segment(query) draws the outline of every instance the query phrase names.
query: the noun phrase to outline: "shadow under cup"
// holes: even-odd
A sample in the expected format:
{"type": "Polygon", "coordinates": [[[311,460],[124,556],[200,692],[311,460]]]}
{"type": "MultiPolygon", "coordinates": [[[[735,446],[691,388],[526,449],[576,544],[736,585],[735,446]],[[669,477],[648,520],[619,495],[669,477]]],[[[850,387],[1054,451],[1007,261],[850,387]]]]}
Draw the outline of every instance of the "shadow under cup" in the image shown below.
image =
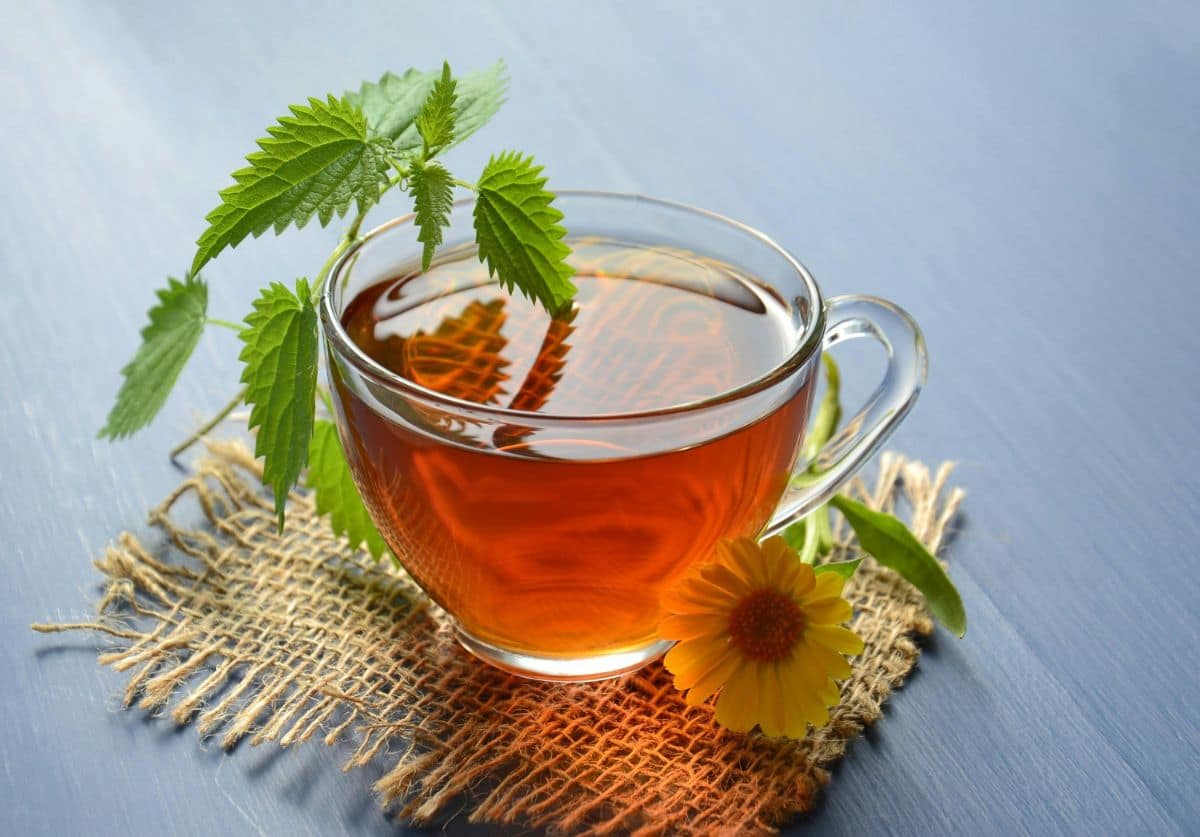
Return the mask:
{"type": "MultiPolygon", "coordinates": [[[[737,267],[785,309],[791,350],[772,370],[709,399],[637,413],[563,416],[474,403],[420,386],[377,363],[349,338],[341,319],[354,298],[385,280],[419,272],[421,249],[411,217],[384,224],[347,251],[331,273],[321,308],[329,373],[341,439],[358,488],[380,532],[411,577],[456,621],[461,642],[470,652],[508,671],[545,680],[590,680],[627,672],[662,654],[670,645],[658,639],[659,597],[697,562],[709,559],[719,540],[778,530],[833,492],[806,488],[801,501],[789,485],[810,411],[822,342],[829,344],[825,307],[815,282],[793,258],[763,235],[724,218],[680,205],[628,195],[567,192],[557,198],[574,238],[602,239],[640,248],[670,248],[737,267]]],[[[880,441],[915,397],[918,381],[898,412],[893,405],[885,420],[864,416],[881,430],[872,439],[846,439],[836,487],[880,441]]],[[[472,201],[455,205],[441,254],[459,252],[473,244],[472,201]]]]}

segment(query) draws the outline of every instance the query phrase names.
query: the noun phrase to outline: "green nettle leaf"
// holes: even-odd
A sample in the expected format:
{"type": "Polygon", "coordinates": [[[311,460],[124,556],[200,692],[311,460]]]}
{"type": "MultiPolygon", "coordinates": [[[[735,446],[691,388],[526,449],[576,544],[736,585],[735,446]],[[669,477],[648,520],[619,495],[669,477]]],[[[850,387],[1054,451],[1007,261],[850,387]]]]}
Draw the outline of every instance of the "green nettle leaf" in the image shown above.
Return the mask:
{"type": "Polygon", "coordinates": [[[386,544],[374,525],[354,483],[335,425],[330,421],[316,420],[310,445],[306,483],[315,493],[317,514],[330,516],[330,524],[334,533],[346,537],[352,549],[358,549],[363,545],[377,561],[387,550],[386,544]]]}
{"type": "Polygon", "coordinates": [[[539,302],[550,312],[558,312],[571,298],[576,290],[570,279],[575,270],[565,262],[571,249],[562,242],[566,230],[559,224],[564,215],[552,205],[555,195],[544,188],[546,181],[532,159],[517,152],[505,152],[489,160],[478,183],[478,193],[474,213],[474,223],[480,260],[486,262],[490,274],[497,277],[508,290],[518,289],[528,297],[539,302]]]}
{"type": "Polygon", "coordinates": [[[485,125],[504,103],[508,87],[507,71],[503,61],[498,61],[490,67],[457,78],[457,95],[455,136],[451,145],[458,145],[485,125]]]}
{"type": "Polygon", "coordinates": [[[844,579],[848,579],[853,576],[863,559],[859,558],[853,560],[838,562],[832,562],[820,564],[814,567],[814,572],[818,574],[826,572],[835,572],[844,579]]]}
{"type": "Polygon", "coordinates": [[[227,247],[234,247],[250,235],[257,237],[273,227],[277,235],[292,223],[300,229],[315,215],[323,227],[335,216],[342,217],[353,201],[361,213],[378,201],[387,176],[387,142],[367,135],[367,121],[360,109],[331,96],[326,100],[310,99],[308,106],[290,106],[292,115],[280,118],[277,124],[267,129],[269,137],[258,140],[259,150],[246,158],[250,165],[232,174],[237,183],[220,192],[221,204],[206,217],[209,225],[199,239],[192,269],[193,274],[227,247]]]}
{"type": "Polygon", "coordinates": [[[422,270],[428,270],[431,264],[433,253],[443,240],[443,228],[449,225],[449,217],[453,202],[453,183],[449,172],[438,163],[427,163],[413,166],[408,179],[409,190],[415,201],[415,222],[419,229],[418,240],[423,243],[422,270]]]}
{"type": "Polygon", "coordinates": [[[148,311],[149,322],[141,331],[142,342],[131,361],[122,370],[124,380],[99,437],[114,440],[129,436],[151,422],[163,406],[181,372],[199,341],[204,329],[207,309],[207,285],[198,277],[186,276],[183,282],[170,277],[166,288],[155,291],[159,302],[148,311]]]}
{"type": "Polygon", "coordinates": [[[432,73],[427,73],[410,68],[402,76],[387,71],[378,82],[362,82],[359,91],[348,91],[342,98],[349,104],[360,107],[366,118],[370,134],[393,142],[398,150],[409,150],[421,147],[420,137],[416,129],[415,120],[433,85],[434,77],[432,73]]]}
{"type": "MultiPolygon", "coordinates": [[[[359,106],[365,115],[372,136],[384,138],[392,142],[397,152],[402,153],[422,148],[422,139],[416,125],[416,119],[440,74],[409,69],[402,75],[386,72],[377,83],[363,82],[359,91],[345,93],[346,103],[359,106]]],[[[508,80],[504,63],[500,60],[490,68],[456,78],[456,130],[451,145],[456,145],[475,133],[495,114],[504,101],[508,80]]]]}
{"type": "Polygon", "coordinates": [[[916,538],[901,521],[893,516],[876,511],[843,495],[837,495],[829,502],[843,514],[857,535],[860,545],[881,564],[897,572],[924,595],[934,616],[961,638],[966,632],[966,614],[960,595],[938,561],[916,538]]]}
{"type": "Polygon", "coordinates": [[[448,63],[444,63],[441,77],[435,83],[420,112],[415,120],[416,127],[423,140],[427,150],[434,150],[450,144],[454,140],[456,117],[456,81],[452,78],[448,63]]]}
{"type": "Polygon", "coordinates": [[[306,279],[299,279],[294,293],[281,283],[274,283],[263,290],[245,321],[247,326],[240,335],[245,345],[239,357],[245,363],[241,379],[247,388],[245,399],[251,406],[249,428],[258,427],[255,454],[264,458],[263,481],[273,489],[280,530],[283,525],[288,494],[306,464],[314,421],[318,350],[317,316],[311,300],[311,289],[306,279]]]}

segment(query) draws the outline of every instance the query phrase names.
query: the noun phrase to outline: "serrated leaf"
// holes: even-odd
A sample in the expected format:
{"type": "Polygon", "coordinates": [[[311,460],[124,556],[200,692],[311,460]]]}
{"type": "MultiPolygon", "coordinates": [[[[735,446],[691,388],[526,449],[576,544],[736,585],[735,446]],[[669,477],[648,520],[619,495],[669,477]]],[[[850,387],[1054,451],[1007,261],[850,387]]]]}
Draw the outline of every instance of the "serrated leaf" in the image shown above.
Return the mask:
{"type": "Polygon", "coordinates": [[[426,163],[422,165],[415,165],[410,172],[408,183],[409,191],[415,201],[415,222],[419,229],[418,240],[423,243],[422,270],[428,270],[435,250],[443,241],[443,228],[449,225],[449,217],[453,202],[453,184],[449,172],[438,163],[426,163]]]}
{"type": "Polygon", "coordinates": [[[353,201],[361,213],[377,201],[388,171],[387,142],[367,136],[367,120],[360,109],[331,96],[327,100],[309,99],[308,106],[290,106],[291,116],[285,116],[267,130],[269,136],[257,141],[260,149],[246,158],[250,165],[232,174],[236,183],[220,192],[221,204],[206,217],[209,225],[199,239],[192,269],[193,274],[227,247],[235,247],[249,235],[257,237],[273,227],[277,234],[293,223],[299,229],[315,216],[323,227],[335,216],[342,217],[353,201]]]}
{"type": "Polygon", "coordinates": [[[183,282],[169,277],[167,287],[156,291],[158,302],[148,312],[148,323],[140,332],[142,341],[133,358],[122,370],[124,380],[99,437],[115,440],[128,436],[150,423],[163,406],[181,372],[199,341],[205,325],[207,306],[207,285],[198,277],[186,276],[183,282]]]}
{"type": "MultiPolygon", "coordinates": [[[[360,106],[366,116],[371,135],[389,140],[400,154],[420,148],[422,143],[415,121],[438,76],[436,72],[424,72],[409,68],[402,76],[387,71],[378,82],[363,82],[359,91],[345,93],[346,102],[360,106]]],[[[489,68],[458,77],[456,81],[456,132],[451,145],[457,145],[481,128],[496,112],[503,103],[508,84],[505,66],[501,60],[489,68]]]]}
{"type": "Polygon", "coordinates": [[[842,578],[847,580],[852,577],[863,560],[859,558],[852,560],[819,564],[814,567],[814,572],[818,574],[826,572],[835,572],[842,578]]]}
{"type": "Polygon", "coordinates": [[[386,71],[378,82],[362,82],[359,91],[348,91],[342,98],[348,103],[360,107],[366,118],[369,131],[372,136],[388,139],[400,150],[409,150],[421,147],[420,136],[416,129],[415,120],[434,83],[434,74],[410,68],[402,76],[386,71]]]}
{"type": "Polygon", "coordinates": [[[436,80],[415,121],[416,128],[421,136],[427,149],[435,150],[448,145],[453,141],[455,133],[456,111],[456,81],[452,78],[448,63],[444,63],[441,77],[436,80]]]}
{"type": "Polygon", "coordinates": [[[263,290],[245,321],[248,326],[239,334],[245,345],[239,357],[244,365],[241,381],[247,386],[245,400],[251,407],[249,427],[258,429],[254,454],[264,458],[263,482],[273,489],[280,530],[283,524],[288,493],[306,464],[314,422],[318,348],[317,316],[311,300],[311,289],[306,279],[299,279],[295,293],[279,282],[263,290]]]}
{"type": "Polygon", "coordinates": [[[891,515],[876,511],[843,495],[837,495],[829,502],[844,515],[856,534],[860,545],[881,564],[897,572],[923,594],[934,616],[959,637],[964,636],[966,629],[966,614],[960,595],[937,559],[924,547],[901,521],[891,515]]]}
{"type": "Polygon", "coordinates": [[[503,61],[498,61],[490,67],[457,78],[457,95],[455,137],[451,145],[458,145],[485,125],[504,103],[508,87],[507,71],[503,61]]]}
{"type": "Polygon", "coordinates": [[[318,515],[329,515],[331,528],[335,534],[346,537],[351,548],[356,550],[365,545],[371,556],[378,561],[387,550],[385,542],[375,527],[356,487],[335,425],[330,421],[316,420],[310,445],[306,483],[314,492],[318,515]]]}
{"type": "Polygon", "coordinates": [[[518,289],[526,296],[540,303],[551,313],[557,312],[569,302],[576,290],[570,279],[575,270],[565,262],[571,250],[562,241],[566,230],[559,224],[563,214],[552,205],[555,195],[544,188],[546,180],[532,158],[513,152],[505,152],[489,160],[478,183],[478,192],[474,213],[474,223],[480,259],[508,290],[518,289]]]}

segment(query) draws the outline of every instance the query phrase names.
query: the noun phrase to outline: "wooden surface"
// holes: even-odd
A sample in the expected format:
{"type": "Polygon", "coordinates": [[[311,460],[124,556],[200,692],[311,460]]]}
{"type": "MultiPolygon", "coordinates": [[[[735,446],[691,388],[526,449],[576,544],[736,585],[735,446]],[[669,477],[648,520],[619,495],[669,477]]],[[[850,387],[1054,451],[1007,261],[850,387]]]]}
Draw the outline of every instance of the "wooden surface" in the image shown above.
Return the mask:
{"type": "MultiPolygon", "coordinates": [[[[712,208],[767,231],[806,262],[828,293],[869,292],[899,301],[924,325],[932,357],[930,384],[893,446],[930,461],[956,457],[969,499],[952,566],[972,623],[964,642],[940,632],[881,723],[853,747],[818,810],[801,825],[818,833],[1195,833],[1200,831],[1197,578],[1200,386],[1200,13],[1193,2],[1006,4],[844,4],[655,2],[362,5],[340,16],[337,4],[121,3],[4,3],[0,33],[0,269],[6,279],[0,301],[0,515],[5,553],[0,565],[0,834],[391,833],[404,827],[382,815],[369,794],[370,773],[339,773],[343,750],[201,747],[193,730],[115,708],[120,677],[99,670],[86,639],[34,637],[30,621],[84,616],[96,577],[88,562],[118,531],[142,526],[145,511],[180,478],[164,454],[205,413],[225,401],[236,376],[234,336],[208,335],[159,422],[133,442],[113,446],[95,440],[152,294],[164,275],[183,271],[216,191],[283,105],[411,65],[473,68],[504,56],[514,78],[510,101],[490,127],[455,153],[456,171],[477,171],[489,152],[513,146],[536,153],[557,185],[643,192],[712,208]]],[[[213,314],[238,319],[259,285],[315,271],[336,233],[314,228],[245,244],[207,269],[213,314]]],[[[372,217],[382,221],[401,206],[393,200],[372,217]]]]}

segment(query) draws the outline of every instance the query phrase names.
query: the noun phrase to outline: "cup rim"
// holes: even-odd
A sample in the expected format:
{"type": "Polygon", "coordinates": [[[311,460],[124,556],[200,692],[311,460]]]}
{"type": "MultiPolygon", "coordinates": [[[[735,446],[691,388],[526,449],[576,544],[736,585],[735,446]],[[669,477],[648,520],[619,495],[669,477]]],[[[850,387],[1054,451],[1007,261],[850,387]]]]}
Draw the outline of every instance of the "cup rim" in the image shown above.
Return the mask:
{"type": "MultiPolygon", "coordinates": [[[[459,412],[511,422],[515,420],[528,424],[633,421],[697,412],[742,400],[765,390],[785,379],[803,366],[818,346],[826,321],[824,302],[819,286],[805,267],[785,249],[765,233],[721,214],[683,203],[633,193],[569,189],[555,191],[558,197],[632,200],[703,217],[724,224],[756,239],[781,256],[799,276],[807,288],[815,314],[809,321],[795,349],[764,374],[713,396],[654,409],[634,412],[591,415],[552,414],[477,403],[440,393],[401,376],[374,360],[351,340],[334,308],[333,293],[341,272],[361,249],[387,232],[414,222],[415,213],[400,216],[380,224],[363,235],[343,252],[330,268],[321,293],[320,316],[325,337],[338,355],[353,364],[357,371],[391,390],[459,412]]],[[[455,210],[474,204],[476,199],[469,197],[453,202],[455,210]]]]}

